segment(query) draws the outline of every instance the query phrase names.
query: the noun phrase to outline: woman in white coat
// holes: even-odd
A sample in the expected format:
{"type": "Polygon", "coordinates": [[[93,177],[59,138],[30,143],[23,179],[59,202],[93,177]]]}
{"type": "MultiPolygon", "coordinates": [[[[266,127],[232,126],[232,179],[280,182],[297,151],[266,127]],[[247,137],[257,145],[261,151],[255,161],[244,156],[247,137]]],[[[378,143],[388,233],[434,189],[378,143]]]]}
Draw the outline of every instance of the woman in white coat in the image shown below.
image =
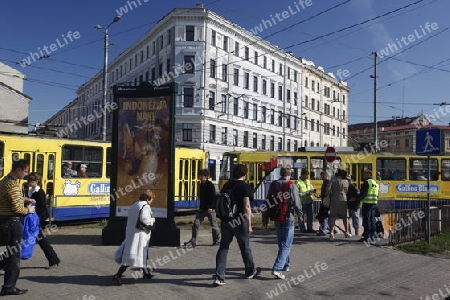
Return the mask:
{"type": "Polygon", "coordinates": [[[143,272],[143,278],[151,279],[154,276],[147,267],[148,248],[151,234],[155,220],[152,216],[152,213],[150,205],[155,197],[155,195],[151,190],[147,190],[140,195],[139,200],[129,207],[125,239],[117,251],[122,251],[121,261],[120,262],[121,266],[117,272],[113,277],[113,282],[118,285],[122,285],[122,276],[128,267],[142,268],[143,272]]]}

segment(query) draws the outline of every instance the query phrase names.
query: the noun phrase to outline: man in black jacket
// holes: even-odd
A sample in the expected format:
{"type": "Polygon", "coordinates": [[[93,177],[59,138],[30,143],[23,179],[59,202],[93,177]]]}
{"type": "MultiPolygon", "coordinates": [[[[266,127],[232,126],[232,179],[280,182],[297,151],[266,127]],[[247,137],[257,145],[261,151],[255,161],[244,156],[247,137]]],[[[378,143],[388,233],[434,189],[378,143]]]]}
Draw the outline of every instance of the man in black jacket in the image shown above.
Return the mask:
{"type": "Polygon", "coordinates": [[[199,190],[200,207],[196,214],[196,218],[192,227],[192,236],[190,241],[186,242],[184,246],[194,247],[196,246],[198,233],[201,224],[205,217],[207,217],[212,227],[212,233],[213,245],[220,245],[220,230],[217,224],[216,215],[213,209],[216,192],[215,188],[212,182],[208,180],[209,176],[209,171],[206,169],[201,169],[199,172],[199,177],[200,181],[199,190]]]}

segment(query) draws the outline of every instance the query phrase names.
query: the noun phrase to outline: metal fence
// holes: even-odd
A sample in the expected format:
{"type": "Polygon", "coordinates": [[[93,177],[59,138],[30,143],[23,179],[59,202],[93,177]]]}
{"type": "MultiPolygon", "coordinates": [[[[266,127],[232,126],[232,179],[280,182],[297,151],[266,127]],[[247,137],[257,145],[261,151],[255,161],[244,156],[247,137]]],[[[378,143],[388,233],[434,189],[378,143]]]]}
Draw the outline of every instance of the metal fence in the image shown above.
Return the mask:
{"type": "MultiPolygon", "coordinates": [[[[425,239],[427,230],[427,210],[428,200],[421,198],[404,198],[395,200],[382,200],[377,203],[382,216],[381,217],[385,229],[384,238],[388,238],[389,245],[393,245],[425,239]]],[[[444,231],[450,231],[450,200],[438,199],[431,199],[430,214],[430,235],[433,236],[439,234],[444,231]]]]}

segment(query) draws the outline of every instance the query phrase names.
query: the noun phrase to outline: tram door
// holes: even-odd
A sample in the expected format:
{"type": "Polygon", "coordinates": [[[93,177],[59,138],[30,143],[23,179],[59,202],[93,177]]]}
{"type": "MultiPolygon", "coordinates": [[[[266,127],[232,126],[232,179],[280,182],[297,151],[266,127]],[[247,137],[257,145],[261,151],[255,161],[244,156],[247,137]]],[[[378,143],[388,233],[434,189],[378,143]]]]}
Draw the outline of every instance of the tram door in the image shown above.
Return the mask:
{"type": "Polygon", "coordinates": [[[355,182],[357,185],[360,189],[364,180],[362,175],[365,169],[368,169],[373,170],[373,165],[370,163],[359,163],[355,164],[352,164],[351,169],[352,167],[352,176],[353,174],[356,178],[355,182]]]}
{"type": "MultiPolygon", "coordinates": [[[[41,183],[41,188],[43,188],[46,193],[48,197],[52,197],[54,193],[54,189],[55,173],[54,169],[55,163],[56,153],[50,152],[44,152],[32,151],[28,152],[22,151],[13,151],[12,156],[13,160],[23,159],[27,160],[30,166],[29,173],[36,172],[40,174],[42,178],[41,183]]],[[[21,181],[21,186],[25,196],[28,189],[26,184],[26,179],[21,181]]]]}

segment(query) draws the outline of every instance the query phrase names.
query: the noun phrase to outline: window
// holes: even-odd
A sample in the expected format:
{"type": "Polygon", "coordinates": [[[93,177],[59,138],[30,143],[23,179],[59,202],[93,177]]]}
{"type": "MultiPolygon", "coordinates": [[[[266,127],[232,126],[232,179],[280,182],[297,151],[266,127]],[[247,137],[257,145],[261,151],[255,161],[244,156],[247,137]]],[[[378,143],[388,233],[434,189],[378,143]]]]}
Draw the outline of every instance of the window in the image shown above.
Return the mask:
{"type": "Polygon", "coordinates": [[[278,100],[283,100],[283,91],[282,86],[278,86],[278,100]]]}
{"type": "Polygon", "coordinates": [[[272,60],[272,69],[271,67],[273,73],[274,71],[275,73],[275,60],[272,60]]]}
{"type": "MultiPolygon", "coordinates": [[[[62,149],[62,159],[63,163],[72,162],[72,170],[75,174],[79,168],[81,164],[88,164],[88,178],[97,178],[102,177],[102,170],[103,148],[99,147],[76,146],[72,145],[65,145],[62,149]]],[[[68,176],[69,172],[64,172],[64,167],[62,170],[62,177],[78,177],[78,175],[69,175],[68,176]]],[[[26,157],[23,158],[27,159],[26,157]]]]}
{"type": "Polygon", "coordinates": [[[253,104],[252,107],[253,105],[253,120],[257,120],[257,104],[253,104]]]}
{"type": "Polygon", "coordinates": [[[229,38],[228,36],[224,36],[223,39],[223,50],[228,51],[228,46],[229,38]]]}
{"type": "Polygon", "coordinates": [[[211,33],[211,44],[214,46],[216,46],[216,35],[217,35],[215,30],[212,30],[211,33]]]}
{"type": "Polygon", "coordinates": [[[240,47],[239,42],[235,42],[235,46],[234,55],[238,57],[239,57],[239,51],[240,47]]]}
{"type": "Polygon", "coordinates": [[[163,65],[161,62],[158,67],[158,75],[159,77],[163,76],[163,65]]]}
{"type": "MultiPolygon", "coordinates": [[[[294,141],[294,150],[295,152],[298,151],[298,141],[294,141]]],[[[306,143],[306,140],[305,141],[306,143]]]]}
{"type": "Polygon", "coordinates": [[[305,96],[305,101],[304,106],[307,107],[308,107],[308,96],[305,96]]]}
{"type": "Polygon", "coordinates": [[[305,77],[305,86],[307,89],[309,84],[308,81],[308,77],[305,77]]]}
{"type": "Polygon", "coordinates": [[[257,76],[253,76],[253,91],[256,92],[258,91],[258,78],[257,76]]]}
{"type": "Polygon", "coordinates": [[[343,95],[343,103],[345,106],[346,102],[346,97],[347,96],[343,95]]]}
{"type": "Polygon", "coordinates": [[[291,69],[292,68],[288,67],[287,76],[288,79],[291,79],[291,69]]]}
{"type": "Polygon", "coordinates": [[[441,162],[441,180],[446,181],[450,181],[450,160],[448,159],[442,159],[441,162]]]}
{"type": "Polygon", "coordinates": [[[227,81],[228,75],[228,65],[226,64],[222,64],[222,79],[223,81],[227,81]]]}
{"type": "Polygon", "coordinates": [[[270,151],[275,151],[274,146],[274,136],[271,136],[270,139],[270,143],[269,147],[270,151]]]}
{"type": "Polygon", "coordinates": [[[264,78],[262,81],[262,93],[265,95],[267,95],[267,82],[264,78]]]}
{"type": "Polygon", "coordinates": [[[190,87],[188,88],[184,88],[184,93],[183,91],[184,97],[183,101],[184,107],[193,107],[194,92],[194,88],[190,87]]]}
{"type": "Polygon", "coordinates": [[[247,119],[249,118],[249,103],[246,101],[244,101],[244,113],[243,117],[247,119]]]}
{"type": "Polygon", "coordinates": [[[311,87],[312,91],[315,91],[315,80],[311,80],[311,87]]]}
{"type": "Polygon", "coordinates": [[[209,97],[209,110],[214,110],[215,108],[215,92],[211,91],[210,90],[209,97]]]}
{"type": "Polygon", "coordinates": [[[311,100],[311,109],[314,110],[315,108],[315,100],[313,97],[311,100]]]}
{"type": "Polygon", "coordinates": [[[184,58],[184,72],[189,74],[193,74],[195,71],[195,64],[194,66],[195,60],[195,56],[191,55],[185,55],[184,58]]]}
{"type": "Polygon", "coordinates": [[[287,139],[287,142],[286,151],[291,151],[291,140],[289,139],[287,139]]]}
{"type": "Polygon", "coordinates": [[[244,59],[248,61],[249,59],[249,48],[246,46],[245,48],[244,59]]]}
{"type": "Polygon", "coordinates": [[[272,108],[270,111],[270,123],[273,124],[275,123],[275,112],[272,108]]]}
{"type": "Polygon", "coordinates": [[[297,82],[298,80],[298,71],[294,70],[294,82],[297,82]]]}
{"type": "Polygon", "coordinates": [[[379,174],[377,177],[382,177],[376,179],[387,180],[406,180],[406,160],[403,158],[378,158],[376,162],[376,167],[379,174]]]}
{"type": "Polygon", "coordinates": [[[236,69],[235,67],[233,77],[233,81],[234,85],[238,86],[239,84],[239,69],[236,69]]]}
{"type": "Polygon", "coordinates": [[[246,72],[244,74],[244,87],[245,89],[249,89],[249,74],[250,73],[246,72]]]}
{"type": "Polygon", "coordinates": [[[238,98],[234,98],[233,101],[233,115],[238,116],[239,112],[239,100],[238,98]]]}
{"type": "Polygon", "coordinates": [[[166,64],[166,72],[169,73],[171,72],[171,60],[169,59],[167,59],[166,64]]]}
{"type": "Polygon", "coordinates": [[[258,59],[259,55],[257,51],[255,51],[254,54],[254,64],[258,65],[258,59]]]}
{"type": "Polygon", "coordinates": [[[237,129],[233,129],[233,146],[238,146],[238,131],[237,129]]]}
{"type": "Polygon", "coordinates": [[[315,121],[316,120],[312,119],[311,119],[310,123],[311,121],[311,126],[310,130],[313,131],[315,130],[315,121]]]}
{"type": "Polygon", "coordinates": [[[194,37],[195,27],[193,26],[186,26],[186,41],[194,41],[194,37]]]}
{"type": "Polygon", "coordinates": [[[255,149],[257,149],[257,141],[258,141],[257,137],[257,133],[253,133],[252,140],[252,147],[255,149]]]}
{"type": "Polygon", "coordinates": [[[155,55],[156,51],[156,41],[153,41],[152,44],[152,55],[155,55]]]}
{"type": "Polygon", "coordinates": [[[153,66],[153,68],[151,68],[151,79],[152,81],[156,79],[156,70],[153,66]]]}
{"type": "Polygon", "coordinates": [[[267,58],[265,55],[263,58],[263,68],[267,69],[267,58]]]}
{"type": "Polygon", "coordinates": [[[395,147],[399,148],[400,146],[400,140],[396,139],[398,140],[395,140],[395,147]]]}
{"type": "Polygon", "coordinates": [[[266,118],[267,108],[264,106],[262,106],[261,117],[261,122],[265,123],[266,122],[266,118]]]}
{"type": "Polygon", "coordinates": [[[215,78],[216,74],[216,61],[212,59],[210,61],[210,78],[215,78]]]}
{"type": "Polygon", "coordinates": [[[271,83],[270,90],[270,97],[273,98],[275,97],[275,84],[273,83],[271,83]]]}
{"type": "MultiPolygon", "coordinates": [[[[428,169],[427,158],[410,158],[409,161],[409,179],[412,180],[416,180],[420,181],[423,180],[427,180],[427,176],[428,176],[427,172],[424,171],[428,169]]],[[[430,180],[437,180],[438,178],[438,164],[437,159],[431,157],[430,162],[430,180]]]]}
{"type": "Polygon", "coordinates": [[[283,126],[283,120],[282,122],[283,118],[283,114],[282,111],[278,111],[278,126],[283,126]]]}
{"type": "Polygon", "coordinates": [[[289,104],[290,103],[291,97],[291,93],[289,89],[287,89],[286,96],[287,97],[286,100],[289,104]]]}
{"type": "Polygon", "coordinates": [[[163,49],[164,45],[164,37],[162,34],[159,38],[160,43],[159,46],[160,44],[160,49],[163,49]]]}
{"type": "Polygon", "coordinates": [[[263,134],[262,136],[261,143],[261,149],[264,150],[266,149],[266,135],[263,134]]]}
{"type": "Polygon", "coordinates": [[[223,113],[227,113],[227,105],[228,107],[227,102],[227,95],[223,94],[221,96],[222,100],[221,101],[221,112],[223,113]]]}
{"type": "Polygon", "coordinates": [[[278,146],[278,151],[282,151],[283,141],[282,143],[282,139],[280,136],[278,139],[278,144],[277,142],[278,146]]]}
{"type": "Polygon", "coordinates": [[[308,119],[306,116],[304,119],[304,128],[307,129],[308,129],[308,119]]]}
{"type": "Polygon", "coordinates": [[[320,121],[318,120],[316,120],[316,132],[320,132],[320,121]]]}
{"type": "Polygon", "coordinates": [[[183,141],[192,141],[192,124],[188,123],[183,123],[183,141]]]}
{"type": "Polygon", "coordinates": [[[409,139],[405,139],[405,148],[409,148],[410,146],[409,139]]]}
{"type": "Polygon", "coordinates": [[[248,131],[244,131],[243,141],[243,145],[244,147],[248,147],[249,137],[249,133],[248,131]]]}
{"type": "Polygon", "coordinates": [[[167,45],[170,45],[171,43],[171,32],[170,28],[167,32],[167,45]]]}
{"type": "Polygon", "coordinates": [[[211,143],[215,143],[216,133],[216,126],[214,125],[209,125],[209,142],[211,143]]]}
{"type": "Polygon", "coordinates": [[[222,144],[227,144],[227,129],[228,128],[224,127],[223,126],[221,136],[221,140],[222,144]]]}
{"type": "Polygon", "coordinates": [[[344,109],[343,112],[342,119],[345,120],[346,118],[346,112],[344,109]]]}
{"type": "Polygon", "coordinates": [[[281,62],[279,65],[279,75],[283,75],[283,66],[281,62]]]}

